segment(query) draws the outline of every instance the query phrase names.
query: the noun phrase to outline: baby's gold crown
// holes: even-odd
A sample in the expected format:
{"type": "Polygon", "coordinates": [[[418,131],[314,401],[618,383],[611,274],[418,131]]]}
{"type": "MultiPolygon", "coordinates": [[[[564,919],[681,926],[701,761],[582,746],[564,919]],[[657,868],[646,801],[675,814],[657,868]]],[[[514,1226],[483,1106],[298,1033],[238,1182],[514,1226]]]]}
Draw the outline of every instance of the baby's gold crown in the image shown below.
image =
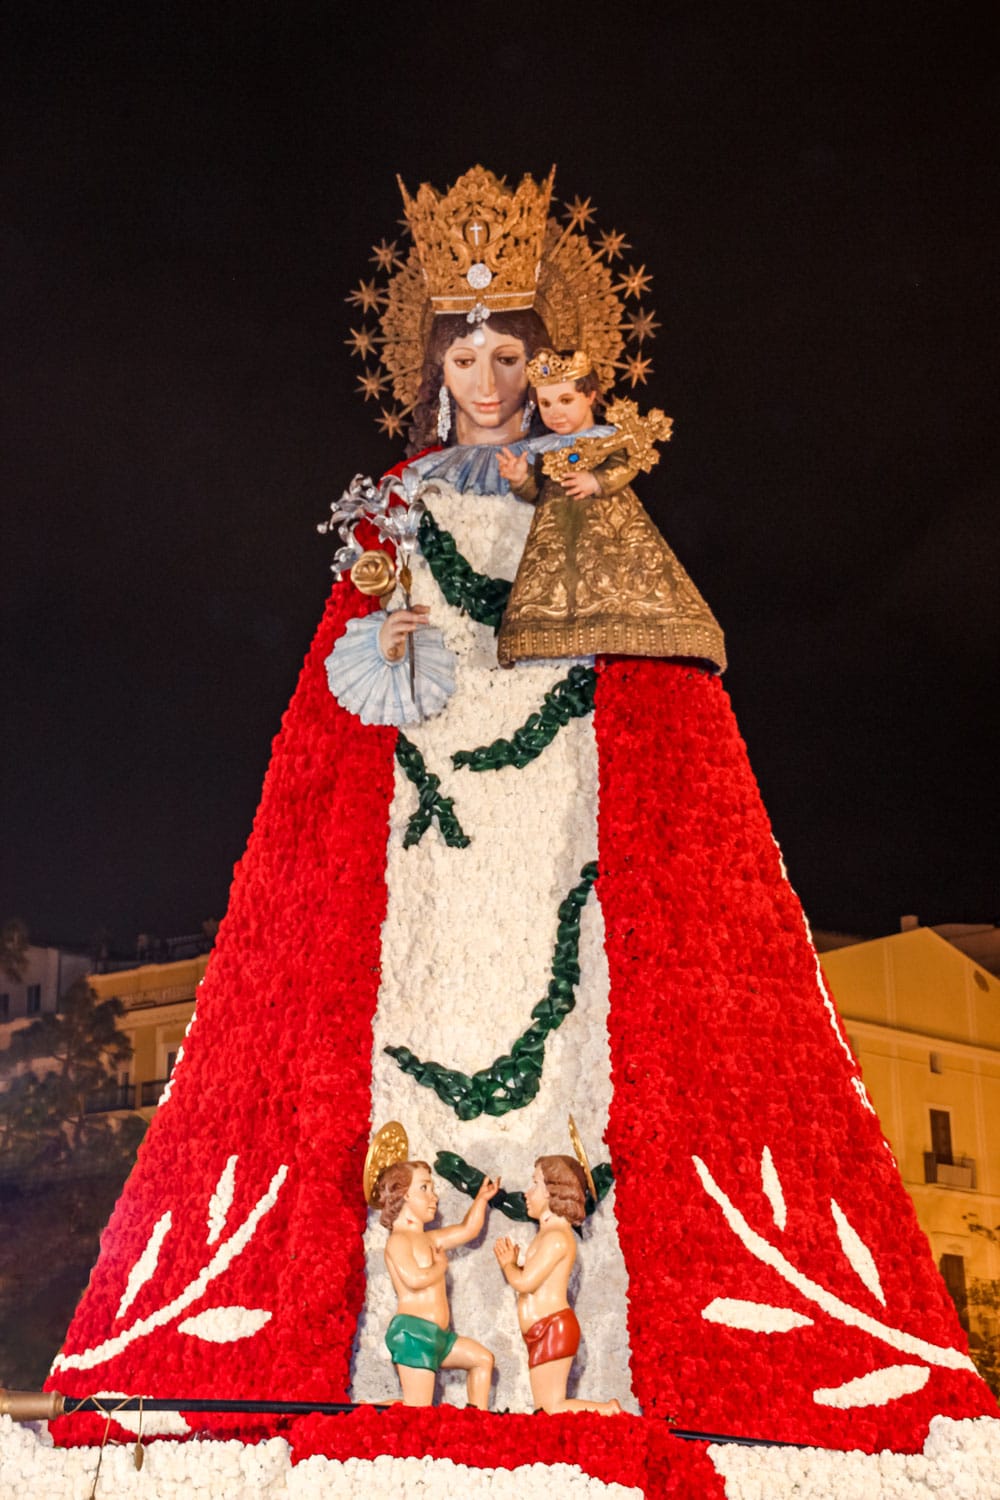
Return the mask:
{"type": "Polygon", "coordinates": [[[550,349],[542,349],[527,363],[526,372],[529,383],[534,387],[554,384],[581,379],[592,372],[592,362],[584,350],[575,350],[570,357],[565,357],[550,349]]]}
{"type": "Polygon", "coordinates": [[[481,308],[477,322],[490,313],[530,308],[534,305],[555,169],[539,184],[526,174],[515,191],[502,179],[477,164],[442,195],[425,182],[413,198],[398,177],[406,216],[423,271],[434,313],[468,313],[481,308]]]}

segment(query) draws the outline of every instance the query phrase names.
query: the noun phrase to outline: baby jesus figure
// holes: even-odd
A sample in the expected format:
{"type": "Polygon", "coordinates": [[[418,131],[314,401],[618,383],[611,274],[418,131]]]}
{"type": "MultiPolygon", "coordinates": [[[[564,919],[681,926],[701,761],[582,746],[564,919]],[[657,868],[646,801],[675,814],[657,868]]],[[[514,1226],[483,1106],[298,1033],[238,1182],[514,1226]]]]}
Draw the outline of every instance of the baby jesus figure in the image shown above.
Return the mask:
{"type": "MultiPolygon", "coordinates": [[[[498,662],[506,667],[521,659],[584,657],[602,653],[691,659],[717,672],[725,668],[724,636],[707,605],[630,488],[639,466],[625,442],[615,447],[615,427],[596,427],[597,443],[585,437],[565,463],[558,463],[565,450],[542,451],[533,462],[504,448],[498,458],[499,471],[517,497],[537,506],[498,637],[498,662]],[[597,461],[587,459],[587,446],[601,450],[597,461]]],[[[526,366],[544,424],[563,438],[595,430],[595,411],[604,401],[587,352],[541,350],[526,366]]]]}
{"type": "Polygon", "coordinates": [[[586,1177],[579,1163],[565,1155],[539,1157],[525,1198],[528,1214],[539,1222],[538,1233],[526,1253],[523,1267],[518,1266],[518,1248],[508,1236],[496,1240],[493,1251],[509,1285],[516,1291],[519,1325],[528,1351],[529,1377],[535,1406],[549,1414],[583,1410],[611,1416],[623,1410],[617,1400],[596,1402],[567,1398],[567,1382],[581,1336],[579,1323],[568,1303],[568,1284],[577,1253],[573,1226],[584,1222],[586,1177]]]}

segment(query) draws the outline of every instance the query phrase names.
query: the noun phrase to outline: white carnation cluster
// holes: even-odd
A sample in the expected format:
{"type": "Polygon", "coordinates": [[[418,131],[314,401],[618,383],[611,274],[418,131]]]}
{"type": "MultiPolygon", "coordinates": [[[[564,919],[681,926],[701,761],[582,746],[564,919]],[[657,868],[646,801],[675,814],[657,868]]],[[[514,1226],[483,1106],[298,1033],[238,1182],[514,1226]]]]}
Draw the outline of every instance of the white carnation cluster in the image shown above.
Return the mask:
{"type": "MultiPolygon", "coordinates": [[[[142,1471],[135,1471],[132,1446],[109,1444],[103,1453],[96,1497],[114,1496],[116,1500],[292,1500],[370,1500],[376,1493],[417,1500],[548,1500],[555,1491],[568,1500],[640,1500],[640,1490],[597,1480],[571,1465],[526,1465],[514,1470],[473,1468],[444,1459],[380,1457],[339,1462],[317,1455],[293,1466],[289,1446],[282,1438],[251,1445],[234,1442],[153,1442],[147,1446],[142,1471]]],[[[959,1421],[935,1417],[922,1454],[835,1452],[821,1449],[757,1448],[717,1445],[708,1452],[724,1482],[727,1500],[946,1500],[1000,1500],[1000,1421],[987,1418],[959,1421]]],[[[98,1461],[98,1448],[54,1449],[44,1427],[21,1427],[4,1417],[0,1421],[0,1500],[45,1496],[45,1500],[81,1500],[90,1493],[98,1461]]]]}
{"type": "Polygon", "coordinates": [[[714,1467],[724,1477],[727,1500],[836,1500],[1000,1500],[1000,1421],[988,1418],[959,1420],[934,1416],[922,1454],[841,1452],[820,1449],[758,1448],[717,1445],[709,1450],[714,1467]]]}
{"type": "Polygon", "coordinates": [[[550,1500],[554,1485],[564,1500],[641,1500],[641,1490],[593,1479],[574,1465],[525,1465],[514,1470],[472,1468],[447,1459],[382,1457],[339,1462],[317,1455],[293,1466],[290,1447],[283,1438],[246,1446],[236,1441],[154,1442],[146,1446],[142,1470],[135,1469],[132,1445],[107,1444],[102,1454],[98,1448],[54,1448],[44,1428],[19,1427],[6,1417],[0,1419],[0,1500],[82,1500],[90,1494],[100,1456],[97,1500],[253,1500],[371,1500],[375,1494],[414,1500],[550,1500]]]}
{"type": "MultiPolygon", "coordinates": [[[[402,847],[408,821],[417,801],[415,789],[397,766],[387,854],[388,909],[382,932],[381,981],[373,1038],[373,1121],[402,1120],[414,1155],[432,1160],[438,1150],[451,1150],[514,1190],[527,1187],[537,1155],[570,1152],[566,1118],[572,1112],[594,1162],[600,1161],[611,1098],[607,1021],[609,982],[601,910],[593,892],[582,913],[577,1006],[547,1041],[541,1089],[526,1108],[464,1122],[430,1090],[403,1073],[383,1047],[403,1044],[420,1058],[473,1074],[510,1050],[548,986],[560,904],[597,852],[598,769],[592,717],[571,720],[530,765],[480,773],[452,767],[451,754],[510,737],[543,703],[545,694],[570,670],[568,661],[529,662],[507,671],[497,666],[495,632],[446,604],[424,561],[413,563],[413,602],[426,604],[458,662],[455,693],[443,714],[405,731],[441,784],[471,844],[449,849],[434,823],[415,847],[402,847]]],[[[612,1194],[587,1224],[570,1293],[585,1334],[570,1392],[597,1399],[618,1398],[629,1411],[637,1411],[630,1389],[626,1271],[618,1242],[612,1194]]],[[[492,1408],[529,1412],[533,1406],[514,1302],[488,1247],[502,1233],[526,1246],[535,1230],[491,1212],[483,1240],[452,1254],[449,1286],[453,1329],[486,1345],[497,1358],[492,1408]]],[[[431,502],[434,516],[476,570],[493,577],[513,578],[532,513],[515,497],[464,496],[444,486],[431,502]]],[[[366,1238],[367,1293],[354,1364],[353,1399],[379,1402],[398,1397],[398,1382],[383,1341],[396,1304],[382,1259],[387,1234],[372,1213],[366,1238]]],[[[470,1200],[438,1179],[441,1224],[462,1220],[470,1200]]],[[[441,1372],[438,1397],[464,1405],[464,1374],[441,1372]]]]}

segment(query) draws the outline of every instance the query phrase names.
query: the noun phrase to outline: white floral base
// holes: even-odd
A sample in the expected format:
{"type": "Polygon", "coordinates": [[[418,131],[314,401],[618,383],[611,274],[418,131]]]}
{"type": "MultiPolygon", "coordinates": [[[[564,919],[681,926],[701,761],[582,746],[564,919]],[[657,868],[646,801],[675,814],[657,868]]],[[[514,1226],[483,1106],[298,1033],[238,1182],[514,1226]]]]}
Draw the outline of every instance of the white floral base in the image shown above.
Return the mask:
{"type": "MultiPolygon", "coordinates": [[[[336,1496],[338,1500],[370,1500],[374,1494],[434,1500],[484,1496],[494,1500],[549,1500],[554,1491],[567,1500],[639,1500],[640,1490],[595,1480],[571,1465],[527,1465],[518,1469],[473,1469],[445,1459],[353,1459],[340,1463],[316,1455],[293,1467],[288,1444],[279,1438],[252,1446],[235,1442],[151,1442],[141,1472],[134,1468],[132,1445],[108,1445],[103,1454],[96,1500],[209,1500],[312,1500],[336,1496]]],[[[818,1449],[714,1447],[709,1450],[715,1469],[723,1476],[728,1500],[944,1500],[1000,1500],[1000,1421],[984,1418],[960,1421],[934,1417],[923,1454],[836,1452],[818,1449]]],[[[4,1417],[0,1421],[0,1500],[87,1500],[99,1457],[97,1448],[54,1449],[44,1424],[21,1426],[4,1417]]]]}

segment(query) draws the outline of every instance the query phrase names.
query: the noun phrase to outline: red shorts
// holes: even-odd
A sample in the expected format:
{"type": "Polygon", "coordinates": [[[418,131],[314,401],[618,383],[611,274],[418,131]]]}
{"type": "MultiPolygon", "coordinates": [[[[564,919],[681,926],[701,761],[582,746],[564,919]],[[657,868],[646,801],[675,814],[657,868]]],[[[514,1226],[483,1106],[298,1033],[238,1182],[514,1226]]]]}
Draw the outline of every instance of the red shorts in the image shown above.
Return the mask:
{"type": "Polygon", "coordinates": [[[575,1355],[579,1347],[581,1335],[580,1325],[573,1310],[567,1307],[535,1322],[523,1335],[529,1357],[529,1368],[575,1355]]]}

